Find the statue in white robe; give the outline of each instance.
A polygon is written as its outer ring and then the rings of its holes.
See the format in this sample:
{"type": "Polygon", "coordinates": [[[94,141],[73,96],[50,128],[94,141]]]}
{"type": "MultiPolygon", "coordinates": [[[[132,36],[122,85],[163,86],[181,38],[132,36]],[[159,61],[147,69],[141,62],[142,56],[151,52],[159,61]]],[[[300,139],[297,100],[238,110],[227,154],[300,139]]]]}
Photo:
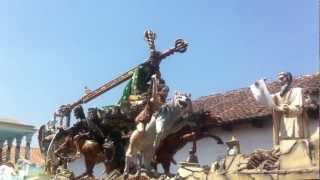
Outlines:
{"type": "Polygon", "coordinates": [[[291,73],[285,72],[287,73],[279,73],[278,78],[282,87],[279,93],[274,94],[272,99],[274,103],[273,112],[273,132],[274,144],[275,146],[279,145],[279,140],[284,139],[301,139],[308,138],[309,136],[308,123],[306,114],[303,109],[303,93],[302,88],[291,88],[292,77],[291,73]]]}

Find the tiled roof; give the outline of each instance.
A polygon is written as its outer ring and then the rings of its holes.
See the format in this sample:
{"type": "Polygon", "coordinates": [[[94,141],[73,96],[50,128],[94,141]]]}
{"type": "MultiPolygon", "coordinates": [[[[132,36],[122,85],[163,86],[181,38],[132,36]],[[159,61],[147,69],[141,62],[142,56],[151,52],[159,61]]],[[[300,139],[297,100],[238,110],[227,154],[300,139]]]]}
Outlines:
{"type": "Polygon", "coordinates": [[[19,124],[19,123],[16,119],[10,118],[0,118],[0,122],[4,122],[9,123],[19,124]]]}
{"type": "MultiPolygon", "coordinates": [[[[222,117],[222,123],[225,124],[240,122],[246,121],[252,119],[257,119],[266,117],[271,116],[271,110],[265,107],[258,104],[255,100],[248,86],[247,88],[244,88],[227,92],[222,94],[216,94],[208,96],[202,97],[192,102],[195,110],[200,110],[209,111],[213,115],[222,117]]],[[[312,75],[307,75],[295,77],[293,81],[293,87],[310,88],[314,89],[315,88],[320,89],[320,73],[312,75]]],[[[280,85],[278,81],[274,81],[267,84],[268,90],[272,93],[278,92],[280,89],[280,85]]]]}
{"type": "Polygon", "coordinates": [[[17,119],[9,118],[0,118],[0,123],[1,125],[6,124],[14,125],[16,126],[28,128],[35,129],[35,127],[31,125],[24,123],[22,123],[16,120],[17,119]]]}

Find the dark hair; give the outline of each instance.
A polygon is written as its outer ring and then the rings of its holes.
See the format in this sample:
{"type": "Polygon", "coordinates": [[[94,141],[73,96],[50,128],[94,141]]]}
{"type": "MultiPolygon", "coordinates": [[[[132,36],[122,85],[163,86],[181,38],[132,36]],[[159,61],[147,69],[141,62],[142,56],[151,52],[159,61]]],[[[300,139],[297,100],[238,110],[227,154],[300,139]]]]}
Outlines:
{"type": "Polygon", "coordinates": [[[80,119],[81,120],[86,118],[83,108],[81,105],[79,105],[75,107],[74,110],[74,114],[76,118],[76,119],[80,119]]]}

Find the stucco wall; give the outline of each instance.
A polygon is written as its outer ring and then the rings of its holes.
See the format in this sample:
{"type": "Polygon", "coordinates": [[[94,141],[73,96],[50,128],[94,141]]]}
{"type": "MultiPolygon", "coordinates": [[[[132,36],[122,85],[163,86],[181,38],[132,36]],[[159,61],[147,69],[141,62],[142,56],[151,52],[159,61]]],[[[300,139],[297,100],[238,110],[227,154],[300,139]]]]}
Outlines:
{"type": "MultiPolygon", "coordinates": [[[[273,144],[272,137],[272,120],[268,121],[265,121],[263,128],[256,128],[249,124],[245,124],[234,126],[233,131],[225,131],[216,129],[212,129],[211,132],[215,134],[220,136],[224,142],[230,140],[233,135],[240,141],[240,145],[241,153],[249,153],[259,148],[266,149],[271,149],[273,144]]],[[[215,141],[209,138],[205,138],[197,142],[198,149],[197,154],[201,165],[211,165],[212,162],[216,160],[219,156],[223,157],[226,152],[226,146],[216,144],[215,141]]],[[[175,160],[178,162],[186,159],[188,155],[188,150],[192,147],[190,142],[175,155],[175,160]]],[[[315,120],[310,120],[310,132],[313,134],[318,126],[319,122],[315,120]]],[[[171,167],[171,171],[176,171],[178,167],[174,165],[171,167]]]]}

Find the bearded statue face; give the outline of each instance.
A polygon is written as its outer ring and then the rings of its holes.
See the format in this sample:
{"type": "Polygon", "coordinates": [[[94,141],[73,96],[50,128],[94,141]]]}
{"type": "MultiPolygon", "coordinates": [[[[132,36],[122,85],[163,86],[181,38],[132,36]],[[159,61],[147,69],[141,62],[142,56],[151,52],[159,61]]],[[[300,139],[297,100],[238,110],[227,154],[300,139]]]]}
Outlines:
{"type": "Polygon", "coordinates": [[[292,81],[292,74],[289,72],[280,72],[278,75],[278,79],[282,87],[283,86],[287,84],[290,84],[292,81]]]}
{"type": "Polygon", "coordinates": [[[283,96],[290,90],[292,81],[293,78],[291,73],[289,72],[282,72],[278,74],[278,79],[280,83],[281,87],[280,96],[283,96]]]}
{"type": "Polygon", "coordinates": [[[288,79],[286,75],[282,74],[280,74],[278,75],[278,79],[279,81],[281,86],[283,86],[287,84],[288,83],[288,79]]]}

